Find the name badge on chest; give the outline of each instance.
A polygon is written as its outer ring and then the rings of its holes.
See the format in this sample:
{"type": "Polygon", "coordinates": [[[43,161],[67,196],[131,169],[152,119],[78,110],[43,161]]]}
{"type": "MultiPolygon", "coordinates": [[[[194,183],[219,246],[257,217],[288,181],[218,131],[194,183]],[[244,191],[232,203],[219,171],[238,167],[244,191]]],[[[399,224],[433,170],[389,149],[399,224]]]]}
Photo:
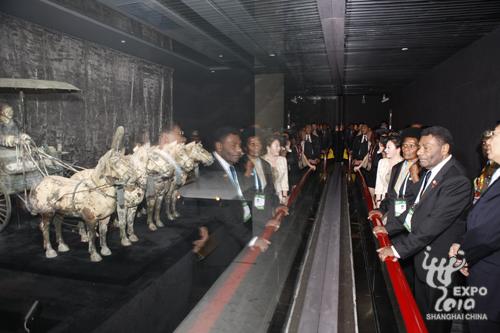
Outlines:
{"type": "Polygon", "coordinates": [[[396,217],[400,216],[401,214],[405,212],[407,207],[406,200],[398,199],[396,200],[395,201],[394,212],[396,217]]]}
{"type": "Polygon", "coordinates": [[[414,213],[414,207],[411,207],[408,211],[408,212],[405,218],[404,224],[403,224],[405,228],[406,228],[408,232],[411,232],[411,223],[412,217],[414,213]]]}
{"type": "Polygon", "coordinates": [[[262,194],[256,194],[254,198],[254,206],[255,208],[260,210],[264,210],[265,206],[265,196],[262,194]]]}

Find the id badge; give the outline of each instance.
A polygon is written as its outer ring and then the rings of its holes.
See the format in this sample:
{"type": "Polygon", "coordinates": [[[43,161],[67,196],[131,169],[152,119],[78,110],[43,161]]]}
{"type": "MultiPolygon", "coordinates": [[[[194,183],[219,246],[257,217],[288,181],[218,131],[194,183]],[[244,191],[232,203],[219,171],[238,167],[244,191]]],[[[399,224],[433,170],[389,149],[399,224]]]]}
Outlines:
{"type": "Polygon", "coordinates": [[[411,223],[412,217],[414,213],[414,209],[415,208],[411,207],[408,212],[405,218],[404,224],[403,224],[405,228],[406,228],[408,232],[411,232],[411,223]]]}
{"type": "Polygon", "coordinates": [[[256,194],[254,198],[254,206],[255,208],[260,210],[264,210],[265,206],[265,196],[261,194],[256,194]]]}
{"type": "Polygon", "coordinates": [[[407,207],[406,202],[405,200],[395,200],[395,207],[394,205],[395,212],[395,216],[397,217],[401,215],[401,214],[405,212],[407,207]]]}

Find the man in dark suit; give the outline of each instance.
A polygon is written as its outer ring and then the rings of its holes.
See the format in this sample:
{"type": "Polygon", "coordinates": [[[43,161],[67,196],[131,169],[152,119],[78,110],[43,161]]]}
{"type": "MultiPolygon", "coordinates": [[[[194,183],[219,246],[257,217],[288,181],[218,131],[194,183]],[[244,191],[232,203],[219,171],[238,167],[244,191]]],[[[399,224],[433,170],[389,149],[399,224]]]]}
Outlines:
{"type": "Polygon", "coordinates": [[[333,134],[333,146],[335,158],[334,157],[335,162],[342,162],[344,158],[345,140],[345,135],[344,131],[343,126],[342,124],[335,126],[335,130],[333,134]]]}
{"type": "MultiPolygon", "coordinates": [[[[448,290],[448,295],[452,295],[450,289],[455,285],[456,274],[453,274],[453,279],[444,283],[433,284],[437,279],[431,274],[432,270],[426,269],[428,262],[427,257],[434,258],[439,262],[443,259],[447,260],[450,246],[465,233],[465,215],[472,199],[472,188],[463,168],[451,155],[451,149],[453,140],[450,132],[443,127],[435,126],[423,130],[419,145],[418,155],[420,165],[428,170],[425,175],[420,181],[420,188],[414,203],[399,217],[400,225],[408,230],[407,235],[393,240],[393,246],[379,249],[379,256],[382,261],[389,257],[405,259],[413,257],[415,276],[414,294],[427,326],[429,332],[449,332],[451,328],[451,320],[431,320],[431,314],[440,312],[436,310],[436,301],[443,296],[443,287],[448,290]]],[[[382,230],[378,232],[388,232],[382,230]]]]}
{"type": "MultiPolygon", "coordinates": [[[[251,203],[243,194],[247,191],[243,175],[235,169],[234,165],[238,162],[242,155],[241,142],[238,131],[231,128],[221,128],[215,132],[214,157],[214,163],[210,166],[200,170],[200,175],[196,182],[183,187],[180,191],[182,196],[189,199],[184,200],[184,206],[188,207],[183,218],[179,220],[179,224],[189,227],[200,227],[200,233],[201,239],[195,242],[194,252],[202,253],[205,259],[199,264],[204,267],[199,271],[204,273],[207,281],[213,282],[225,269],[239,252],[248,244],[252,237],[252,224],[251,203]]],[[[262,250],[268,249],[265,240],[259,240],[254,244],[262,250]]]]}
{"type": "Polygon", "coordinates": [[[313,142],[312,127],[311,125],[306,125],[304,129],[305,129],[304,148],[304,154],[311,164],[315,165],[315,164],[319,163],[319,155],[320,151],[318,150],[314,141],[313,142]]]}
{"type": "Polygon", "coordinates": [[[361,164],[364,158],[368,152],[368,136],[367,136],[369,128],[366,124],[360,124],[360,133],[353,139],[351,155],[352,154],[353,165],[356,166],[361,164]]]}
{"type": "Polygon", "coordinates": [[[321,125],[322,138],[321,149],[327,154],[332,145],[332,132],[330,126],[325,123],[321,125]]]}
{"type": "MultiPolygon", "coordinates": [[[[450,249],[450,256],[455,256],[460,248],[468,266],[461,271],[468,277],[467,282],[470,287],[485,288],[487,293],[471,295],[475,301],[475,306],[470,312],[478,314],[487,314],[487,320],[468,321],[471,333],[500,332],[500,290],[499,286],[500,270],[500,179],[500,168],[493,174],[488,187],[475,204],[467,219],[467,230],[460,244],[454,244],[450,249]]],[[[487,142],[487,149],[488,159],[500,163],[500,126],[497,126],[492,135],[487,142]]]]}
{"type": "Polygon", "coordinates": [[[318,158],[321,151],[322,136],[322,133],[319,127],[316,123],[312,123],[314,124],[311,124],[311,138],[313,146],[315,152],[317,152],[317,156],[318,158]]]}
{"type": "Polygon", "coordinates": [[[284,210],[285,214],[288,214],[288,207],[280,205],[279,198],[276,193],[274,185],[271,165],[265,160],[260,158],[262,147],[261,139],[256,133],[254,128],[248,128],[242,133],[243,143],[245,153],[236,165],[236,169],[243,174],[244,187],[246,188],[245,197],[251,199],[251,204],[253,228],[253,236],[260,236],[278,209],[284,210]]]}

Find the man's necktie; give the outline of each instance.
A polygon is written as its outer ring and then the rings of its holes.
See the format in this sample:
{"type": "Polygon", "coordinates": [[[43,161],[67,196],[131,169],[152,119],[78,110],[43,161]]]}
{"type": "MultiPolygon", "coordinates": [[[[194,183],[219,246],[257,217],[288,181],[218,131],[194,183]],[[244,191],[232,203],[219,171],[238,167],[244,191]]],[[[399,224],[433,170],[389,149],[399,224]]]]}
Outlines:
{"type": "Polygon", "coordinates": [[[243,196],[242,191],[239,184],[236,171],[234,167],[235,166],[230,165],[229,169],[230,169],[231,176],[233,183],[237,190],[239,199],[242,201],[243,213],[243,221],[245,222],[249,221],[251,217],[251,213],[250,209],[243,196]]]}
{"type": "Polygon", "coordinates": [[[235,185],[235,186],[239,187],[239,185],[237,177],[236,171],[234,167],[234,166],[231,165],[230,167],[231,177],[232,175],[232,180],[235,185]]]}
{"type": "Polygon", "coordinates": [[[430,178],[431,174],[431,170],[428,170],[425,175],[424,177],[423,184],[422,192],[421,192],[420,196],[422,196],[426,190],[427,185],[428,181],[430,178]]]}

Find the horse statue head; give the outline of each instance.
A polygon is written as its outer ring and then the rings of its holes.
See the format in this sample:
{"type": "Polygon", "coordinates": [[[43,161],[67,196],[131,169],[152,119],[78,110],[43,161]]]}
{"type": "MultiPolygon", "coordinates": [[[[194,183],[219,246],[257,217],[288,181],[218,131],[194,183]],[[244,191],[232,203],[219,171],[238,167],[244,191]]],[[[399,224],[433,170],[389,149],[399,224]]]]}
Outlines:
{"type": "Polygon", "coordinates": [[[194,160],[195,164],[201,163],[205,166],[207,166],[211,165],[214,161],[213,155],[208,151],[204,149],[203,145],[201,143],[197,143],[193,141],[193,142],[190,143],[186,145],[186,152],[187,150],[189,156],[194,160]]]}
{"type": "Polygon", "coordinates": [[[186,149],[186,144],[182,143],[173,142],[164,146],[164,150],[166,150],[170,156],[172,156],[176,163],[176,167],[180,168],[183,172],[188,172],[193,170],[195,165],[193,159],[189,155],[186,149]]]}

